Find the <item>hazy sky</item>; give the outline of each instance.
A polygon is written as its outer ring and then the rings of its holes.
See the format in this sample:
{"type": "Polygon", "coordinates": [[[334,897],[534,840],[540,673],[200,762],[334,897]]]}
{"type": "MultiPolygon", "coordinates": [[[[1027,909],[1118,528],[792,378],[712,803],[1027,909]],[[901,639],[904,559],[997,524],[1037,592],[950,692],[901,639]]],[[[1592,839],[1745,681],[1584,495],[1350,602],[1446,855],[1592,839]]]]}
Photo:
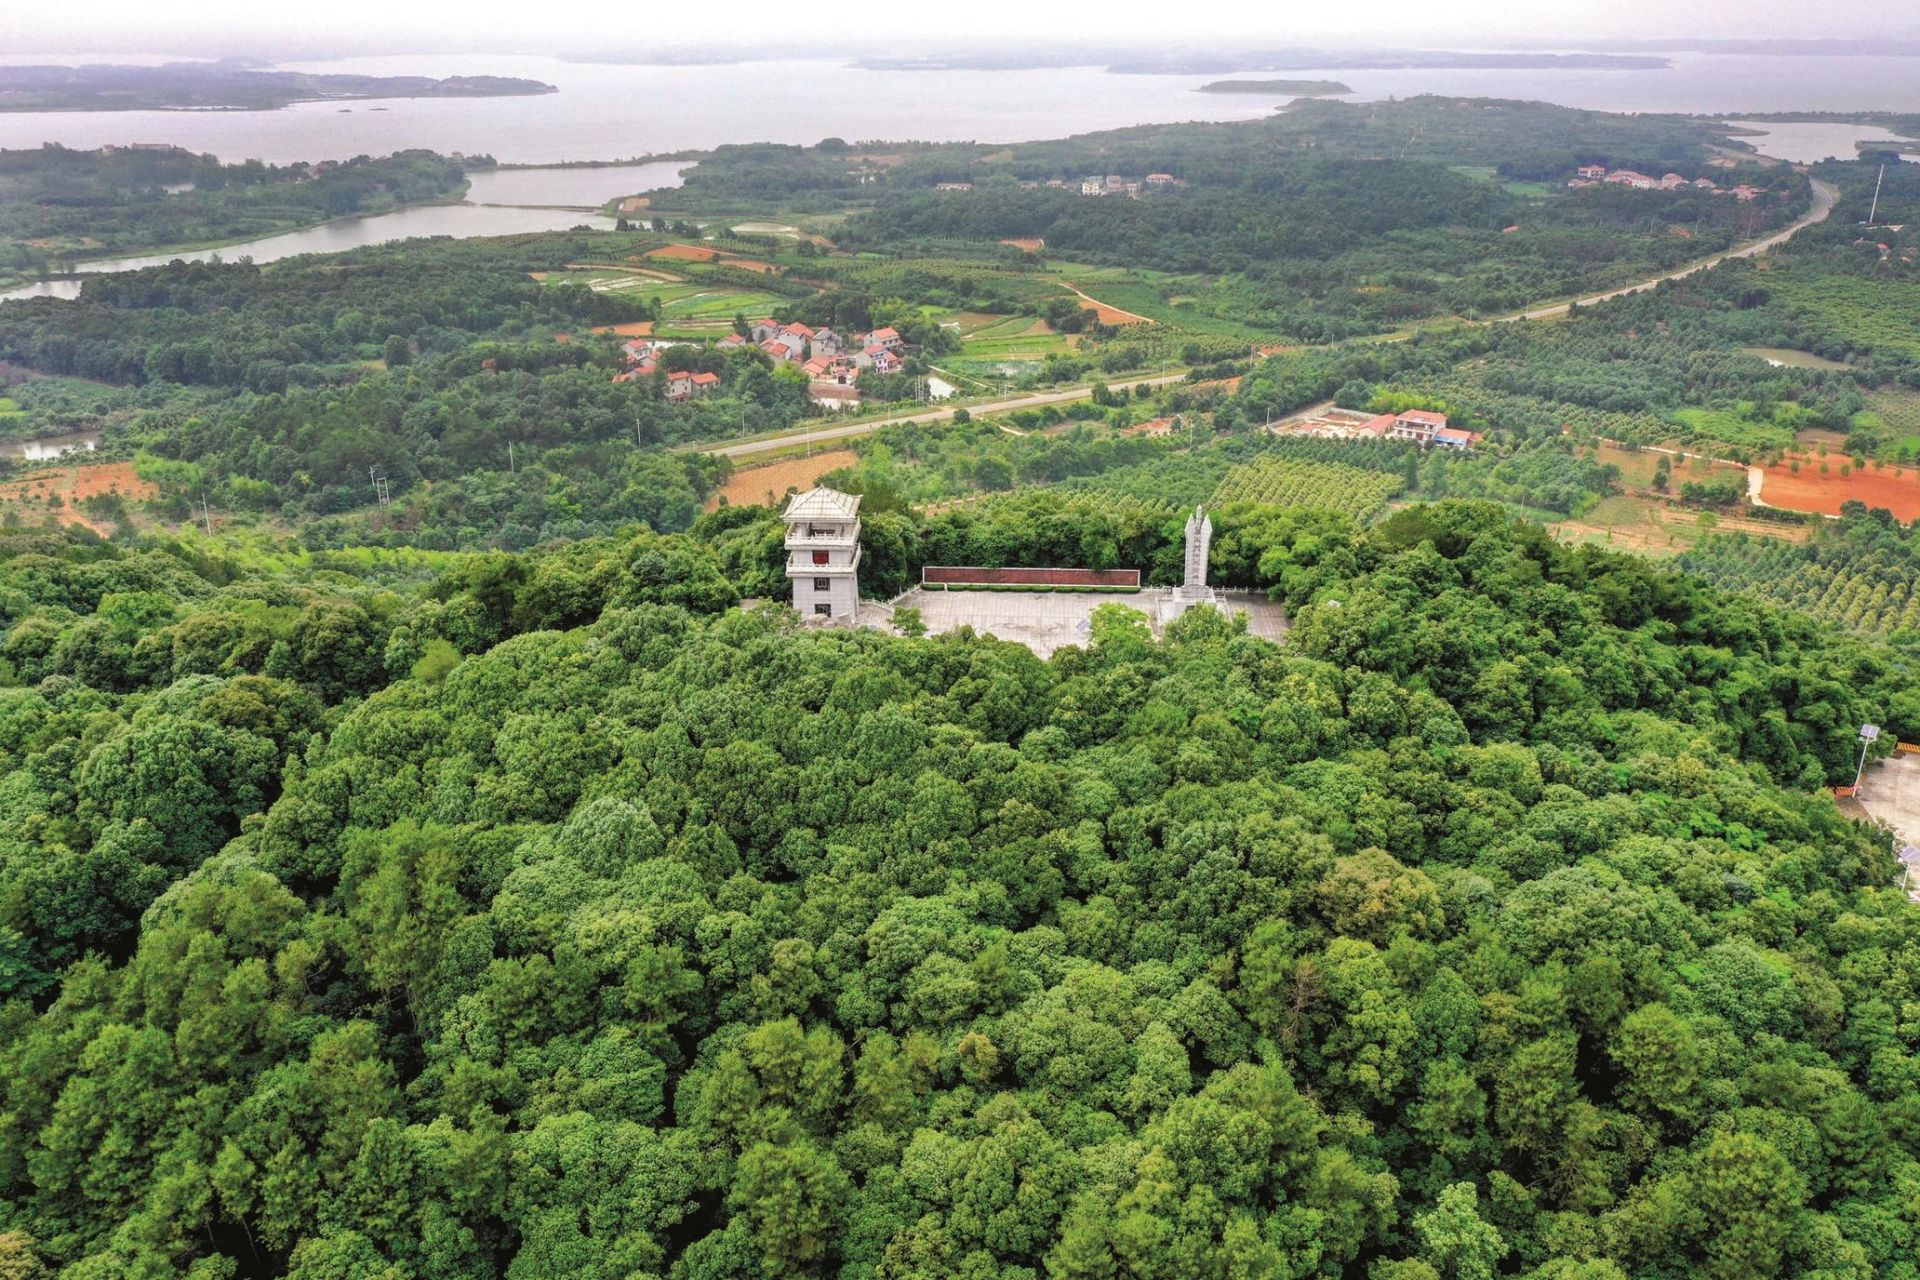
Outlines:
{"type": "Polygon", "coordinates": [[[882,4],[767,6],[751,4],[614,3],[571,6],[496,0],[324,0],[287,4],[264,0],[0,0],[0,52],[258,53],[266,55],[466,49],[544,53],[581,53],[607,37],[624,52],[746,44],[763,49],[790,38],[770,23],[777,12],[805,15],[797,28],[830,37],[837,11],[867,29],[858,47],[934,52],[932,41],[1015,39],[1026,42],[1330,43],[1390,46],[1415,42],[1486,46],[1561,39],[1687,35],[1725,37],[1920,36],[1913,0],[1854,0],[1844,5],[1809,5],[1803,0],[1435,0],[1184,0],[891,0],[882,4]]]}

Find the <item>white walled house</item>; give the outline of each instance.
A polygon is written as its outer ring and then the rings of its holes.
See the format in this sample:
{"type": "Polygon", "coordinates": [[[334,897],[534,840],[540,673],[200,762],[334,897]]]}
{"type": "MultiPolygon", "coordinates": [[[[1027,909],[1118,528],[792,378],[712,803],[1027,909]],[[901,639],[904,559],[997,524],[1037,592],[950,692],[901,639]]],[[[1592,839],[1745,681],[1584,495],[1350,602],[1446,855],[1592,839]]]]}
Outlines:
{"type": "Polygon", "coordinates": [[[862,497],[824,488],[816,488],[793,496],[782,516],[786,523],[787,575],[793,585],[793,604],[803,617],[850,620],[857,615],[859,602],[857,571],[860,557],[858,508],[862,497]]]}

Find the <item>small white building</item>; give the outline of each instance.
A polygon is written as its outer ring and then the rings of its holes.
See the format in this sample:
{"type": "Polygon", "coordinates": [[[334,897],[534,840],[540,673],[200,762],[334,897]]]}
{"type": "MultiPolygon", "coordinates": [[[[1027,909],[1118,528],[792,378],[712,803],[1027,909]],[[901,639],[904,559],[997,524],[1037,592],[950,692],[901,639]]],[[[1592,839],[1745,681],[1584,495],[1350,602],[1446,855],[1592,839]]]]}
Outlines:
{"type": "Polygon", "coordinates": [[[851,620],[857,616],[859,604],[857,573],[860,556],[858,508],[862,497],[826,488],[816,488],[794,495],[783,514],[786,525],[787,574],[793,585],[793,605],[804,617],[851,620]]]}

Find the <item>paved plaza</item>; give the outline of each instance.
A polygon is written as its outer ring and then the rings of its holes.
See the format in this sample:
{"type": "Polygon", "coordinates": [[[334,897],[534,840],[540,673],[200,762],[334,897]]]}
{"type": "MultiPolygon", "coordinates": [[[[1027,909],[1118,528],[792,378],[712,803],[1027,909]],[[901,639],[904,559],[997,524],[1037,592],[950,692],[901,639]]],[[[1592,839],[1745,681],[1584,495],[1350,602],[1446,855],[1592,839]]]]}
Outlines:
{"type": "MultiPolygon", "coordinates": [[[[1855,802],[1867,815],[1890,826],[1896,834],[1896,845],[1920,845],[1920,755],[1901,752],[1869,765],[1864,772],[1855,802]]],[[[1905,878],[1910,896],[1920,899],[1920,862],[1920,854],[1909,862],[1905,878]]]]}
{"type": "MultiPolygon", "coordinates": [[[[927,591],[916,589],[896,601],[893,608],[918,608],[930,634],[941,634],[970,625],[975,631],[1025,645],[1044,659],[1061,647],[1085,645],[1090,639],[1090,616],[1101,604],[1117,604],[1144,614],[1156,637],[1162,633],[1161,617],[1171,592],[1161,588],[1132,593],[1075,593],[975,591],[927,591]]],[[[1278,643],[1289,626],[1282,606],[1269,602],[1262,593],[1218,592],[1218,606],[1231,614],[1247,614],[1249,633],[1278,643]]],[[[862,609],[861,625],[884,626],[890,623],[891,608],[871,604],[862,609]]]]}

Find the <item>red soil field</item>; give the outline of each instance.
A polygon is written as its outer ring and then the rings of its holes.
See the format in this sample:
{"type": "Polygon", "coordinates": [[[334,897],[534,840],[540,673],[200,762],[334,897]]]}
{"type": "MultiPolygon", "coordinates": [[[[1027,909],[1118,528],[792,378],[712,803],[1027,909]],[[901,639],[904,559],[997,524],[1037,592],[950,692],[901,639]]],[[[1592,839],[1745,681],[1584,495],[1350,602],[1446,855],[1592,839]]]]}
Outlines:
{"type": "Polygon", "coordinates": [[[39,469],[20,479],[0,484],[0,504],[32,500],[37,506],[56,493],[64,504],[55,510],[63,523],[82,523],[104,533],[109,526],[85,515],[75,505],[82,500],[115,492],[129,501],[149,499],[158,494],[157,486],[138,478],[130,461],[39,469]]]}
{"type": "Polygon", "coordinates": [[[716,510],[723,495],[729,505],[781,505],[788,487],[803,489],[812,487],[823,474],[858,462],[858,454],[853,449],[838,449],[736,471],[707,501],[706,510],[716,510]]]}
{"type": "Polygon", "coordinates": [[[642,256],[649,259],[678,260],[708,262],[719,256],[719,251],[708,247],[675,243],[646,251],[642,256]]]}
{"type": "Polygon", "coordinates": [[[1786,464],[1766,468],[1760,498],[1767,505],[1799,511],[1838,515],[1843,502],[1857,499],[1871,507],[1887,508],[1902,522],[1920,518],[1920,473],[1911,467],[1853,468],[1848,476],[1839,474],[1845,458],[1832,454],[1824,460],[1830,469],[1824,474],[1819,472],[1820,458],[1801,458],[1798,475],[1786,464]]]}
{"type": "Polygon", "coordinates": [[[653,335],[654,321],[640,321],[608,326],[596,326],[592,332],[613,334],[625,337],[649,337],[653,335]]]}

